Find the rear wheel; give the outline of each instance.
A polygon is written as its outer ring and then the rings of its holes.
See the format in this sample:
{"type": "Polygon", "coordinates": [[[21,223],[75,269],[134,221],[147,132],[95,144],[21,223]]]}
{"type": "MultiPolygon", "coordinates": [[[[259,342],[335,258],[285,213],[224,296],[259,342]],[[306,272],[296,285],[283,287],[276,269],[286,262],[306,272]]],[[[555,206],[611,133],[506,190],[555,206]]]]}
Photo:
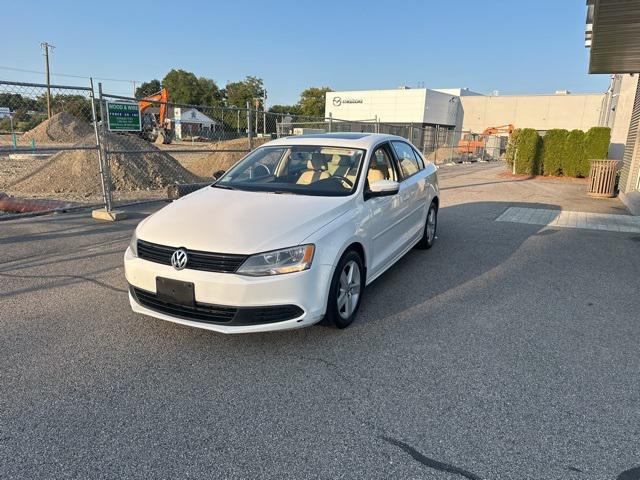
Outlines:
{"type": "Polygon", "coordinates": [[[339,262],[335,270],[331,283],[325,319],[325,323],[331,324],[339,328],[345,328],[351,324],[355,318],[359,308],[364,288],[365,275],[364,274],[363,262],[360,256],[357,252],[350,250],[345,253],[339,262]]]}
{"type": "Polygon", "coordinates": [[[424,229],[423,236],[420,241],[415,246],[420,249],[428,249],[432,247],[435,242],[436,238],[437,222],[437,217],[438,209],[436,203],[432,202],[430,206],[428,211],[424,229]]]}

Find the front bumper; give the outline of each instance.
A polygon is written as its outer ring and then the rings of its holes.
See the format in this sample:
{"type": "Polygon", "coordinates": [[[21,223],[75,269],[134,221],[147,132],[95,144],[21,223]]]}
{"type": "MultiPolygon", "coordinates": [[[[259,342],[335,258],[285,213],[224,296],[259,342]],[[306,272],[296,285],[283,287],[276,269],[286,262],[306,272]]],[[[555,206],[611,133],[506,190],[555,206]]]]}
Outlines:
{"type": "Polygon", "coordinates": [[[326,303],[333,267],[329,265],[314,265],[308,270],[302,272],[266,277],[251,277],[228,273],[206,272],[186,269],[177,271],[173,267],[136,258],[128,248],[124,258],[126,278],[131,287],[152,294],[156,293],[156,276],[185,281],[194,283],[195,300],[199,304],[225,306],[242,310],[263,307],[297,306],[303,311],[300,315],[288,320],[237,325],[233,321],[211,323],[188,317],[188,313],[172,314],[145,305],[130,291],[129,298],[133,311],[160,319],[194,327],[226,333],[245,333],[293,329],[312,325],[322,319],[326,310],[326,303]]]}

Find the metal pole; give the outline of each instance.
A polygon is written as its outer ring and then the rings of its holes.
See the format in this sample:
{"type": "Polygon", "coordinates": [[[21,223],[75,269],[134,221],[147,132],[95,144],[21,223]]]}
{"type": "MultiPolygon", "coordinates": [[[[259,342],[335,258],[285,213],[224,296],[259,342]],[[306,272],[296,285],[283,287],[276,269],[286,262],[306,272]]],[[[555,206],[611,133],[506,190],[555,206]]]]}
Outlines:
{"type": "Polygon", "coordinates": [[[263,109],[263,133],[266,137],[266,117],[267,119],[266,112],[266,106],[267,94],[266,90],[264,90],[264,94],[263,98],[264,98],[262,107],[263,109]]]}
{"type": "Polygon", "coordinates": [[[256,107],[255,124],[255,132],[257,135],[258,131],[258,120],[259,116],[257,115],[258,111],[258,106],[260,105],[256,103],[256,107]]]}
{"type": "Polygon", "coordinates": [[[239,137],[240,131],[240,112],[239,108],[236,107],[237,111],[237,133],[239,137]]]}
{"type": "Polygon", "coordinates": [[[248,142],[248,146],[249,150],[253,150],[253,142],[252,121],[252,113],[253,113],[250,107],[250,103],[251,102],[247,101],[247,126],[248,142]]]}
{"type": "Polygon", "coordinates": [[[17,139],[14,131],[13,118],[12,119],[13,115],[11,112],[9,114],[11,131],[11,135],[13,147],[15,150],[17,147],[17,139]]]}
{"type": "Polygon", "coordinates": [[[101,142],[100,135],[98,129],[94,95],[93,90],[93,81],[90,77],[90,84],[91,88],[90,95],[92,107],[92,114],[96,139],[96,145],[98,149],[99,170],[100,172],[103,195],[103,199],[105,203],[105,208],[108,212],[112,212],[112,201],[111,188],[108,167],[108,159],[106,151],[106,145],[102,145],[106,142],[106,131],[107,120],[105,116],[106,113],[103,108],[102,87],[102,83],[98,83],[99,93],[100,115],[102,127],[103,138],[104,142],[101,142]]]}
{"type": "MultiPolygon", "coordinates": [[[[220,134],[220,138],[221,140],[224,136],[224,107],[221,107],[221,119],[220,134]]],[[[214,123],[214,127],[215,129],[215,125],[214,123]]]]}
{"type": "Polygon", "coordinates": [[[330,134],[333,130],[332,124],[333,122],[332,116],[332,112],[329,112],[329,126],[328,130],[330,134]]]}
{"type": "Polygon", "coordinates": [[[40,46],[44,49],[45,63],[45,70],[47,90],[47,98],[46,96],[47,104],[47,110],[48,118],[51,118],[51,100],[50,102],[51,96],[50,80],[49,57],[49,48],[55,48],[54,46],[49,44],[46,42],[42,42],[40,46]]]}

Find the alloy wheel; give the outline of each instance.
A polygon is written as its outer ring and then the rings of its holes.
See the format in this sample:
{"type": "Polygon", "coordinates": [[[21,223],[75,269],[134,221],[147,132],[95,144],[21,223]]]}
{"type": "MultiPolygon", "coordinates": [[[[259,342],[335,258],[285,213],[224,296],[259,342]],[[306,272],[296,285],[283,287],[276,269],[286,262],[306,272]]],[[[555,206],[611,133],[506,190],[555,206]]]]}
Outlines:
{"type": "Polygon", "coordinates": [[[338,312],[341,317],[346,320],[351,316],[356,309],[361,292],[361,275],[359,265],[352,260],[346,263],[341,273],[338,288],[337,302],[338,312]]]}
{"type": "Polygon", "coordinates": [[[434,208],[430,208],[428,213],[426,229],[427,239],[428,243],[432,243],[434,239],[436,227],[436,212],[434,208]]]}

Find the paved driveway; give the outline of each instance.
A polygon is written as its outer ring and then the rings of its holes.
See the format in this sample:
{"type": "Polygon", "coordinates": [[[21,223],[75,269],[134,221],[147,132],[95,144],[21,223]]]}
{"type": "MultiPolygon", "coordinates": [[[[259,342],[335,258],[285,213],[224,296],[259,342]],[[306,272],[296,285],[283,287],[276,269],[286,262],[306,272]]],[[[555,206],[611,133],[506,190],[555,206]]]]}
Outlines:
{"type": "MultiPolygon", "coordinates": [[[[498,177],[495,166],[478,166],[442,168],[443,203],[437,245],[429,251],[413,251],[367,290],[358,321],[346,331],[320,327],[282,333],[224,336],[134,315],[128,307],[121,258],[134,224],[155,207],[139,208],[131,220],[118,224],[94,223],[84,213],[0,223],[0,363],[0,478],[267,478],[528,479],[639,479],[640,451],[640,360],[638,355],[640,291],[640,238],[638,234],[494,221],[510,207],[583,210],[591,204],[570,188],[538,182],[517,182],[498,177]]],[[[615,199],[592,207],[595,213],[625,214],[615,199]]]]}

